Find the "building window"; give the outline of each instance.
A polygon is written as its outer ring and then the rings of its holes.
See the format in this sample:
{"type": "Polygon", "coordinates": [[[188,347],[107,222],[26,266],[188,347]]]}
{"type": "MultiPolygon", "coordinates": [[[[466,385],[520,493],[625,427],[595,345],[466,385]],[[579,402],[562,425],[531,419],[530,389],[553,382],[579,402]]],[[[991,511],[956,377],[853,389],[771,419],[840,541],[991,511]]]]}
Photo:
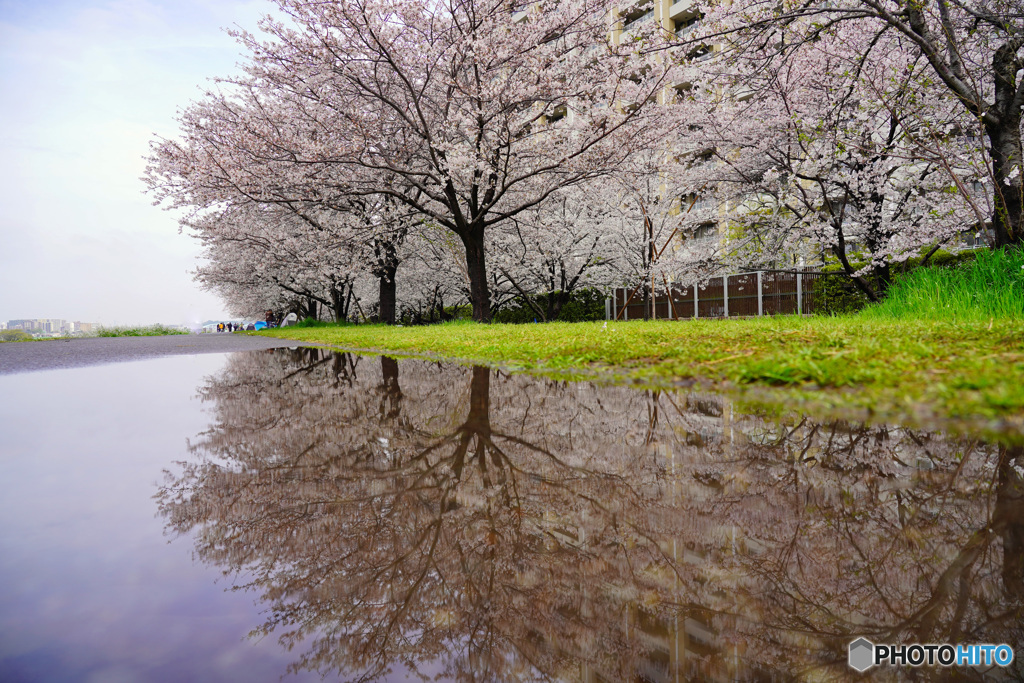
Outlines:
{"type": "Polygon", "coordinates": [[[694,230],[693,235],[694,240],[709,240],[717,237],[718,231],[717,223],[711,222],[699,224],[694,230]]]}
{"type": "Polygon", "coordinates": [[[566,104],[561,104],[553,107],[551,111],[547,116],[547,122],[549,125],[563,119],[567,116],[568,110],[566,104]]]}
{"type": "Polygon", "coordinates": [[[701,25],[701,19],[699,15],[688,19],[677,21],[675,33],[677,37],[682,38],[694,31],[701,25]]]}
{"type": "Polygon", "coordinates": [[[644,11],[640,7],[636,7],[631,10],[623,13],[621,16],[624,30],[628,29],[637,24],[653,19],[654,15],[654,8],[644,11]]]}

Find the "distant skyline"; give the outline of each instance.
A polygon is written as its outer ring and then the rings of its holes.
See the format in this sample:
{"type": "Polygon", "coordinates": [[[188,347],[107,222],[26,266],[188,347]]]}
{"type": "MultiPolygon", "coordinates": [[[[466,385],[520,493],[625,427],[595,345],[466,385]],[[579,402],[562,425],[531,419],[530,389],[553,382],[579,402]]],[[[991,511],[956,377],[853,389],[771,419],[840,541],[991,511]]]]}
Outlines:
{"type": "Polygon", "coordinates": [[[220,299],[199,289],[189,272],[198,265],[199,244],[178,230],[176,215],[153,206],[140,179],[151,138],[177,136],[176,111],[199,97],[211,77],[231,75],[241,59],[241,48],[222,28],[233,26],[255,31],[259,17],[274,9],[268,0],[58,0],[54,2],[0,0],[0,90],[6,105],[0,109],[0,149],[5,160],[0,173],[0,320],[27,318],[59,318],[99,322],[108,325],[161,323],[190,324],[228,316],[220,299]]]}

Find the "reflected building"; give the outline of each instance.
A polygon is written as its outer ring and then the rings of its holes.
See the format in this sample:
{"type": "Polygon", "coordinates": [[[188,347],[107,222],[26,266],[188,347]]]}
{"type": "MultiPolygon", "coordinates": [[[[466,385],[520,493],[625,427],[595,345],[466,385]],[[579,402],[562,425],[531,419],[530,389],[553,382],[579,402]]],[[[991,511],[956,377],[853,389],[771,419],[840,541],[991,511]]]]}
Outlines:
{"type": "MultiPolygon", "coordinates": [[[[200,389],[217,419],[191,446],[191,456],[162,486],[158,503],[170,529],[192,535],[199,558],[228,572],[266,604],[270,616],[257,630],[301,651],[294,666],[354,680],[381,680],[396,662],[440,680],[683,681],[846,679],[846,644],[862,635],[875,642],[1021,642],[1023,460],[1019,448],[901,428],[750,416],[717,395],[638,391],[627,387],[559,382],[471,367],[355,356],[305,348],[233,356],[224,372],[200,389]]],[[[918,669],[914,678],[943,677],[949,671],[918,669]]],[[[981,677],[982,671],[956,670],[960,676],[981,677]]]]}

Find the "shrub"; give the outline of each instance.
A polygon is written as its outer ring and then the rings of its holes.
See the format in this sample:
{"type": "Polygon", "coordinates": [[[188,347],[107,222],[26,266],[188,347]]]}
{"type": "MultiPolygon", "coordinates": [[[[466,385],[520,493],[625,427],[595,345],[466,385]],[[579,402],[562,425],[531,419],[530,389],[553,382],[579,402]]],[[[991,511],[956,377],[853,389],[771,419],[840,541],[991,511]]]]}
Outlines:
{"type": "Polygon", "coordinates": [[[100,328],[96,335],[100,337],[121,337],[152,336],[173,335],[188,334],[188,332],[158,324],[144,327],[126,327],[100,328]]]}
{"type": "Polygon", "coordinates": [[[448,306],[444,307],[444,321],[465,320],[472,320],[473,316],[472,305],[464,305],[448,306]]]}
{"type": "Polygon", "coordinates": [[[27,341],[32,339],[31,335],[23,330],[19,329],[13,329],[9,330],[0,330],[0,342],[27,341]]]}
{"type": "MultiPolygon", "coordinates": [[[[599,289],[585,288],[573,292],[569,300],[562,308],[556,320],[566,322],[582,322],[600,320],[604,319],[605,313],[605,296],[599,289]]],[[[536,313],[521,297],[517,297],[513,302],[512,306],[504,308],[494,315],[494,322],[503,323],[532,323],[540,320],[536,313]]],[[[546,310],[548,298],[545,294],[530,297],[540,309],[546,310]]]]}
{"type": "Polygon", "coordinates": [[[601,320],[605,319],[605,295],[599,290],[590,288],[575,291],[570,299],[561,310],[558,320],[568,322],[584,322],[601,320]]]}
{"type": "Polygon", "coordinates": [[[840,315],[858,312],[864,308],[870,301],[867,297],[845,273],[834,275],[829,266],[822,270],[824,275],[814,282],[813,290],[815,313],[823,315],[840,315]]]}
{"type": "Polygon", "coordinates": [[[315,318],[307,317],[289,326],[307,328],[334,326],[348,324],[345,322],[339,323],[321,320],[315,318]]]}

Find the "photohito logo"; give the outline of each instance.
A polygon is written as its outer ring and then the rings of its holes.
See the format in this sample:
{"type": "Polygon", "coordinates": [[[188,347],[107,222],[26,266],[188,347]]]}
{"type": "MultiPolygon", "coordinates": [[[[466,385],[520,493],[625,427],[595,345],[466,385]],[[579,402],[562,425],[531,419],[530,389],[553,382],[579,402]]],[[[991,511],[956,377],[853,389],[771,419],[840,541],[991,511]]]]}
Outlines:
{"type": "Polygon", "coordinates": [[[874,644],[864,638],[859,638],[849,644],[849,665],[858,671],[862,672],[874,665],[874,644]]]}
{"type": "Polygon", "coordinates": [[[889,645],[873,643],[865,638],[861,637],[849,643],[848,665],[861,673],[874,665],[888,664],[894,666],[976,666],[1009,666],[1014,660],[1013,648],[1005,644],[994,645],[990,644],[957,645],[947,644],[895,644],[889,645]]]}

